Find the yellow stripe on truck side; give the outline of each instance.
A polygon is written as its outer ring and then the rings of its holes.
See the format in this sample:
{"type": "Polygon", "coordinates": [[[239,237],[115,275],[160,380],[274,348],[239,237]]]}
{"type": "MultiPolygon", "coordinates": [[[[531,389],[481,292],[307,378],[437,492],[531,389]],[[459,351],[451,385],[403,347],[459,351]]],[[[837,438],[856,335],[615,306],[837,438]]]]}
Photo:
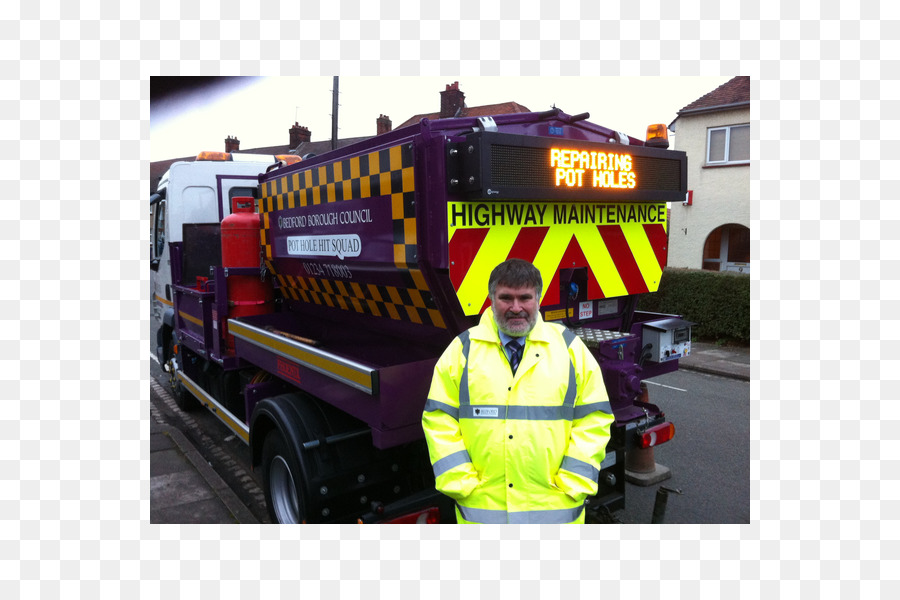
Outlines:
{"type": "Polygon", "coordinates": [[[179,315],[185,320],[194,324],[202,328],[204,325],[202,321],[182,311],[179,311],[179,315]]]}
{"type": "Polygon", "coordinates": [[[377,394],[376,369],[332,354],[307,345],[235,320],[228,320],[228,331],[237,338],[274,353],[301,366],[308,368],[372,395],[377,394]]]}
{"type": "Polygon", "coordinates": [[[184,386],[186,390],[196,397],[201,403],[218,417],[226,426],[237,434],[245,443],[249,444],[249,429],[246,424],[232,418],[231,413],[227,410],[210,395],[207,393],[191,379],[181,371],[176,371],[177,376],[184,386]]]}
{"type": "Polygon", "coordinates": [[[155,298],[156,300],[168,306],[173,306],[173,302],[162,297],[157,294],[156,293],[155,298]]]}

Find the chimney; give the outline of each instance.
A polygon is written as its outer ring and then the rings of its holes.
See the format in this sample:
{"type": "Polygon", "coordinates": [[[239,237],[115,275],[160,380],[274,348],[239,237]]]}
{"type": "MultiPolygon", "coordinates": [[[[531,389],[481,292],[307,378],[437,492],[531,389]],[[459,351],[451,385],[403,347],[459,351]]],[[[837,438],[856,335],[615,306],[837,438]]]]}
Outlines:
{"type": "Polygon", "coordinates": [[[441,106],[439,118],[448,118],[458,116],[459,112],[464,106],[465,95],[458,87],[458,82],[453,82],[455,83],[446,85],[446,90],[441,93],[441,106]]]}
{"type": "Polygon", "coordinates": [[[225,152],[229,153],[239,151],[240,140],[231,136],[230,136],[225,139],[225,152]]]}
{"type": "Polygon", "coordinates": [[[392,129],[392,123],[389,117],[384,115],[380,115],[376,122],[377,129],[376,131],[376,135],[380,135],[384,133],[390,132],[392,129]]]}
{"type": "Polygon", "coordinates": [[[307,127],[301,126],[296,122],[289,130],[289,136],[290,134],[289,142],[290,148],[293,149],[305,142],[310,142],[311,134],[307,127]]]}

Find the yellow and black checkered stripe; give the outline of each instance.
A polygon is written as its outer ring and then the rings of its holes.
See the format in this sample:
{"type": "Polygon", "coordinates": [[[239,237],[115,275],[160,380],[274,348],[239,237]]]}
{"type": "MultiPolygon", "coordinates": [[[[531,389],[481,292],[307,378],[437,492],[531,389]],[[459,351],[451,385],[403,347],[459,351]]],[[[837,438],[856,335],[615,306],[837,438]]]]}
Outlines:
{"type": "Polygon", "coordinates": [[[276,275],[283,290],[291,299],[348,310],[352,310],[359,313],[445,328],[446,324],[436,307],[431,292],[428,290],[420,270],[408,270],[409,276],[414,282],[414,286],[405,288],[310,277],[299,277],[276,275]]]}
{"type": "Polygon", "coordinates": [[[284,292],[292,299],[369,314],[446,328],[417,264],[417,242],[415,208],[415,182],[412,144],[407,143],[282,176],[263,184],[260,207],[263,224],[261,239],[266,265],[275,274],[284,292]],[[279,275],[273,263],[274,253],[269,235],[271,212],[338,202],[384,196],[390,196],[393,225],[393,263],[407,287],[385,286],[314,277],[279,275]]]}

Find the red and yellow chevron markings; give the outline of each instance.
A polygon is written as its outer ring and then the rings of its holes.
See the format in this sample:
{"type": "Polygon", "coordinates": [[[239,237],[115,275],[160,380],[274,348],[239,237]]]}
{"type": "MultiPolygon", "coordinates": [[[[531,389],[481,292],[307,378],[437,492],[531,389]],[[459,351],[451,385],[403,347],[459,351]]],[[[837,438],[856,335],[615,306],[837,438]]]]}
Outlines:
{"type": "Polygon", "coordinates": [[[586,267],[588,271],[588,299],[601,299],[657,291],[668,252],[665,204],[635,205],[531,202],[527,203],[453,203],[448,208],[450,277],[465,315],[480,314],[488,304],[487,293],[490,272],[500,262],[513,257],[531,261],[544,275],[543,306],[559,305],[559,270],[586,267]]]}

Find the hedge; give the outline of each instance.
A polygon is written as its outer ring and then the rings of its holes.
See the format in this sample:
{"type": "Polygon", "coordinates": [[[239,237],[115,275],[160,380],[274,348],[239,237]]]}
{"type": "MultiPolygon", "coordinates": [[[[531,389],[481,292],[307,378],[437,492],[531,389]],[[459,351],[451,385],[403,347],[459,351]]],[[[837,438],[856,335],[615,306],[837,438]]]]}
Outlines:
{"type": "Polygon", "coordinates": [[[663,273],[657,293],[642,295],[638,301],[637,310],[684,315],[685,319],[695,323],[692,329],[693,337],[698,340],[722,343],[737,343],[750,345],[750,276],[746,274],[667,268],[663,273]]]}

